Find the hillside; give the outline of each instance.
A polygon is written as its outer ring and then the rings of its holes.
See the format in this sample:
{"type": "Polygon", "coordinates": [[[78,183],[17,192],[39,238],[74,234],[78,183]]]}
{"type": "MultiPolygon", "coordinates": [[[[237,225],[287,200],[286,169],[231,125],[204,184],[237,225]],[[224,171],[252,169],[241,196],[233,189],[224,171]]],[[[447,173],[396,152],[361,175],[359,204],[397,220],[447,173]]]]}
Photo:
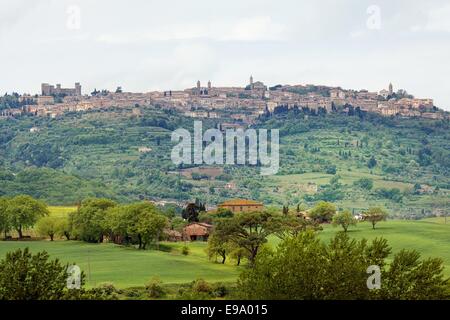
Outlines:
{"type": "MultiPolygon", "coordinates": [[[[170,161],[170,152],[174,144],[170,141],[170,133],[177,128],[192,129],[193,119],[184,117],[173,112],[152,107],[141,107],[142,116],[135,116],[130,108],[113,109],[80,113],[68,113],[58,119],[25,117],[0,121],[0,196],[26,193],[58,205],[72,205],[87,197],[108,197],[124,202],[140,199],[167,199],[181,202],[198,197],[212,205],[231,197],[250,198],[269,204],[309,205],[319,200],[333,201],[340,207],[359,210],[375,204],[388,207],[394,215],[417,217],[448,212],[450,208],[450,133],[448,121],[417,119],[387,118],[369,114],[349,115],[336,113],[316,116],[305,114],[301,111],[282,113],[262,118],[255,127],[280,129],[280,170],[276,176],[259,177],[259,168],[247,166],[177,167],[170,161]]],[[[231,120],[223,119],[203,119],[203,130],[231,120]]]]}

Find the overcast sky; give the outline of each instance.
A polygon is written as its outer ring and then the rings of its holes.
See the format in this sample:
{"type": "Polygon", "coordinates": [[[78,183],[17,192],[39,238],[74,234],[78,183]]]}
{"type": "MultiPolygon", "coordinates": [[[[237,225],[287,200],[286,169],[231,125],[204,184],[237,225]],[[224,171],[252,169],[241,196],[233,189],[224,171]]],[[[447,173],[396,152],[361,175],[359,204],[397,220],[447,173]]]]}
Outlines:
{"type": "Polygon", "coordinates": [[[215,86],[245,86],[250,75],[268,85],[283,84],[320,84],[378,91],[393,83],[395,89],[402,88],[418,97],[432,97],[438,107],[450,110],[449,76],[450,72],[450,0],[422,1],[418,0],[378,1],[353,0],[293,1],[238,0],[214,1],[189,0],[173,1],[130,0],[126,1],[104,0],[0,0],[0,92],[39,93],[41,82],[60,83],[65,87],[72,87],[75,82],[81,82],[85,94],[96,88],[113,90],[119,85],[126,91],[142,91],[180,89],[194,86],[198,79],[205,84],[210,79],[215,86]]]}

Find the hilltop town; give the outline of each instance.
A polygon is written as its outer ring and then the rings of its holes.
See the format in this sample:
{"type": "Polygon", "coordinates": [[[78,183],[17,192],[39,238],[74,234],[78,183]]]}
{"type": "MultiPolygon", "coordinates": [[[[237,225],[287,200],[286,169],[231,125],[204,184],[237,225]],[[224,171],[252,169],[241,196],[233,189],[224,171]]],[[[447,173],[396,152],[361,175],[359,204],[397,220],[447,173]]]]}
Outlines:
{"type": "Polygon", "coordinates": [[[139,107],[150,105],[174,109],[189,117],[198,118],[220,118],[225,111],[232,119],[250,124],[262,114],[275,111],[278,107],[289,108],[306,108],[317,112],[324,111],[328,112],[338,109],[347,111],[351,108],[386,116],[419,117],[434,119],[448,118],[447,114],[435,106],[432,99],[427,98],[423,99],[415,98],[404,90],[399,90],[395,92],[392,84],[378,92],[370,92],[366,90],[348,90],[336,87],[313,85],[276,85],[270,88],[260,81],[254,81],[252,75],[247,85],[243,87],[214,87],[210,80],[204,87],[199,80],[194,87],[183,90],[156,91],[144,93],[123,92],[120,86],[113,92],[106,90],[95,90],[88,95],[83,95],[80,83],[75,83],[74,88],[62,88],[60,84],[54,86],[46,83],[42,83],[40,94],[33,95],[25,94],[21,95],[15,94],[18,101],[16,108],[1,108],[0,117],[16,116],[24,113],[39,116],[46,116],[55,118],[67,112],[77,112],[95,109],[106,109],[114,107],[134,107],[133,112],[139,115],[139,107]]]}

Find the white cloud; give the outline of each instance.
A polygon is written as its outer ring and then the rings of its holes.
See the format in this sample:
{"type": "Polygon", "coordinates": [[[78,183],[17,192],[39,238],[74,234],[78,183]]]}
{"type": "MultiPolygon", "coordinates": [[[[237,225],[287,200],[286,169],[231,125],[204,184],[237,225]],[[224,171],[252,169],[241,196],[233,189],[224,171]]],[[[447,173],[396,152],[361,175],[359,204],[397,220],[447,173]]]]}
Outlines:
{"type": "Polygon", "coordinates": [[[43,1],[37,0],[32,1],[22,0],[3,0],[0,6],[0,32],[6,32],[12,29],[17,23],[26,18],[26,16],[36,8],[43,1]]]}
{"type": "Polygon", "coordinates": [[[450,4],[448,4],[442,7],[436,7],[431,9],[428,14],[428,21],[425,27],[426,30],[431,31],[439,31],[450,32],[450,4]]]}
{"type": "Polygon", "coordinates": [[[250,41],[273,40],[281,40],[285,38],[285,35],[283,33],[286,27],[281,24],[273,22],[270,16],[258,16],[256,17],[248,18],[240,20],[231,27],[229,32],[225,31],[223,35],[218,37],[224,40],[250,41]]]}
{"type": "Polygon", "coordinates": [[[218,41],[265,41],[270,40],[275,41],[279,41],[285,38],[283,32],[285,29],[283,25],[273,22],[271,16],[256,16],[254,17],[244,18],[234,21],[212,21],[204,23],[190,24],[175,24],[159,25],[154,27],[150,30],[138,32],[140,33],[132,32],[109,33],[99,35],[96,40],[103,43],[120,45],[127,44],[157,41],[170,41],[189,40],[204,39],[218,41]]]}

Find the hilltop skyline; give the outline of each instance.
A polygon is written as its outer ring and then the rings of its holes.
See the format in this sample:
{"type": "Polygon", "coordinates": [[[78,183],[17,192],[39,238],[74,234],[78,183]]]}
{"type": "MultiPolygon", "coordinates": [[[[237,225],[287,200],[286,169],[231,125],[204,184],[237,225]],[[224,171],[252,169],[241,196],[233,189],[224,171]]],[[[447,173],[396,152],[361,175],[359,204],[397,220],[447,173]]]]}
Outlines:
{"type": "Polygon", "coordinates": [[[398,88],[404,88],[418,97],[433,97],[437,106],[448,111],[450,107],[446,76],[450,71],[447,60],[450,55],[450,5],[444,1],[398,1],[394,3],[384,0],[376,2],[347,0],[338,5],[329,0],[316,3],[289,1],[274,2],[256,1],[217,3],[198,1],[188,4],[181,1],[171,1],[165,4],[153,1],[137,1],[131,6],[119,1],[58,1],[40,0],[31,2],[6,0],[0,12],[0,39],[5,45],[0,53],[3,74],[9,75],[0,79],[0,93],[16,91],[32,93],[38,90],[36,83],[45,82],[69,85],[82,80],[87,93],[96,88],[114,88],[121,85],[126,91],[139,92],[186,89],[199,79],[203,82],[210,80],[218,86],[243,85],[250,74],[270,85],[281,84],[313,84],[379,91],[391,82],[398,88]]]}

